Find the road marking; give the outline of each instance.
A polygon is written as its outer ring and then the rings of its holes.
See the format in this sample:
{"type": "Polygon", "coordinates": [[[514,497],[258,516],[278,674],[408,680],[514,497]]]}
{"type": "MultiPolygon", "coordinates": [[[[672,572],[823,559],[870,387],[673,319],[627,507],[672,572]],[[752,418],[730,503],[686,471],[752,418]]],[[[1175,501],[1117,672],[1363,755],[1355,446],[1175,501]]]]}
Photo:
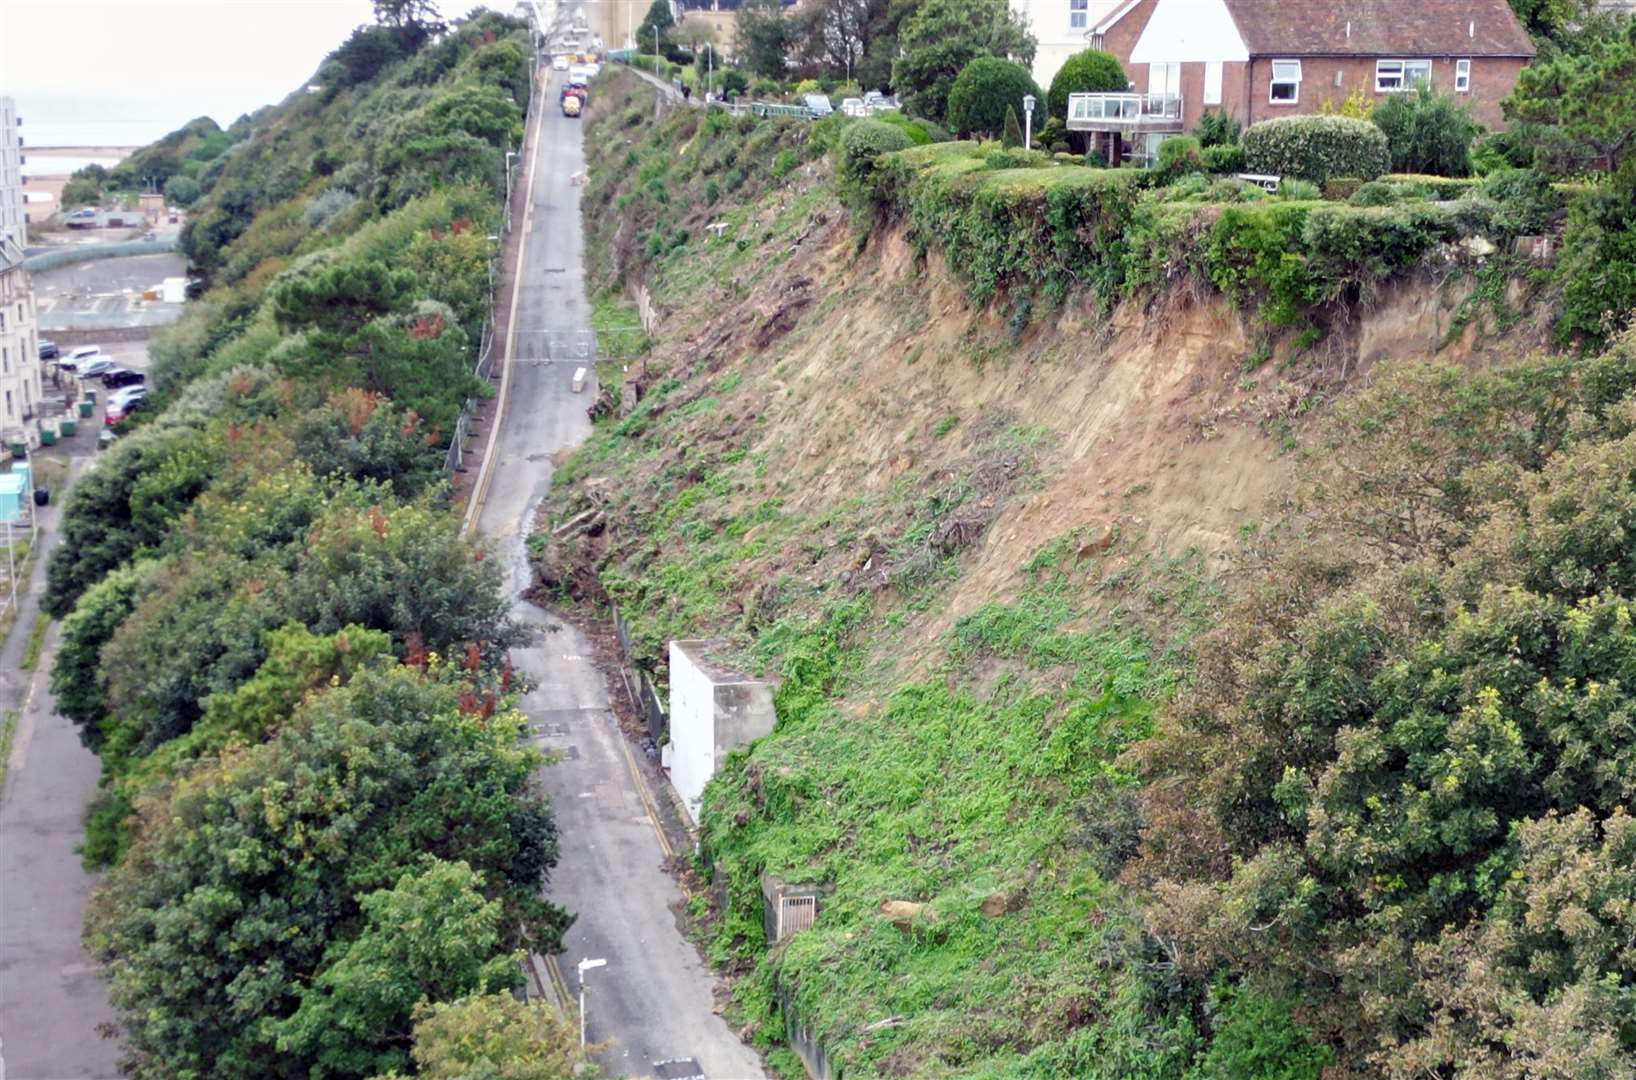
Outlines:
{"type": "Polygon", "coordinates": [[[662,827],[657,810],[622,731],[616,731],[614,737],[619,744],[645,812],[659,842],[662,852],[667,859],[674,856],[674,851],[662,827]]]}
{"type": "Polygon", "coordinates": [[[533,147],[529,150],[528,171],[522,227],[516,263],[513,269],[513,285],[506,334],[506,347],[502,362],[501,383],[497,394],[495,411],[490,423],[490,443],[483,459],[467,512],[463,532],[468,536],[474,533],[498,455],[505,409],[510,392],[516,321],[518,315],[520,290],[526,268],[526,253],[534,204],[533,194],[536,175],[544,97],[543,93],[537,93],[533,106],[533,147]]]}

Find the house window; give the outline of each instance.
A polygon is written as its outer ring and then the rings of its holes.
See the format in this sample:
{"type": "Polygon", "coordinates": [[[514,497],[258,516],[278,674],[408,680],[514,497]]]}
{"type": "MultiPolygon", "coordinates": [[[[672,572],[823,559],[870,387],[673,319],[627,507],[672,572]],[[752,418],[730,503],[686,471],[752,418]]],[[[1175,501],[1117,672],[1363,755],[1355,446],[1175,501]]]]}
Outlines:
{"type": "Polygon", "coordinates": [[[9,348],[0,348],[0,373],[9,374],[10,369],[9,362],[9,348]]]}
{"type": "Polygon", "coordinates": [[[7,418],[10,419],[13,415],[12,391],[5,391],[6,409],[7,418]]]}
{"type": "Polygon", "coordinates": [[[1272,65],[1272,75],[1269,94],[1269,102],[1275,104],[1296,104],[1299,99],[1299,88],[1301,80],[1301,62],[1297,60],[1273,60],[1272,65]]]}
{"type": "Polygon", "coordinates": [[[1085,29],[1088,25],[1088,0],[1069,0],[1070,28],[1077,29],[1085,29]]]}
{"type": "Polygon", "coordinates": [[[1431,80],[1431,62],[1427,60],[1378,60],[1376,67],[1376,93],[1397,92],[1411,89],[1420,84],[1429,85],[1431,80]]]}
{"type": "Polygon", "coordinates": [[[1204,84],[1202,101],[1203,105],[1220,105],[1222,101],[1222,91],[1223,69],[1222,63],[1218,61],[1208,61],[1205,66],[1204,84]]]}
{"type": "Polygon", "coordinates": [[[1456,61],[1454,88],[1457,93],[1466,93],[1470,91],[1471,68],[1471,59],[1461,59],[1456,61]]]}

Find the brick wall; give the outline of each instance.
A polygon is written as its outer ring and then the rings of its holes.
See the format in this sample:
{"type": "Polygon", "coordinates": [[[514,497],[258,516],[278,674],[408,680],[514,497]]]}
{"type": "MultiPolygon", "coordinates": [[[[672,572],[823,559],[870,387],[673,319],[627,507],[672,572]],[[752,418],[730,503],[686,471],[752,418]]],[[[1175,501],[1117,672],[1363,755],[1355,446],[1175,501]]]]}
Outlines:
{"type": "MultiPolygon", "coordinates": [[[[1286,115],[1318,112],[1326,101],[1337,107],[1350,95],[1361,88],[1368,101],[1379,104],[1391,94],[1375,92],[1375,58],[1303,57],[1299,103],[1287,105],[1269,102],[1272,62],[1270,57],[1255,57],[1249,63],[1248,97],[1240,99],[1238,117],[1246,123],[1286,115]]],[[[1470,106],[1474,118],[1491,129],[1504,128],[1499,102],[1509,94],[1525,61],[1520,58],[1491,58],[1473,57],[1470,92],[1455,95],[1470,106]]],[[[1447,92],[1455,89],[1455,58],[1432,59],[1431,86],[1447,92]]]]}

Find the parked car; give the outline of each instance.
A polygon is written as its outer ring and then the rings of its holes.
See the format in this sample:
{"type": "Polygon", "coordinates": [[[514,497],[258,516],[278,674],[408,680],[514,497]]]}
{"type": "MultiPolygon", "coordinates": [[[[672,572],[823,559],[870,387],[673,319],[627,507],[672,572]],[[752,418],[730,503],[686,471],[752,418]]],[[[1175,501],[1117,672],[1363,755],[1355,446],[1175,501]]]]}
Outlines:
{"type": "Polygon", "coordinates": [[[109,407],[117,406],[122,408],[130,402],[147,396],[148,388],[144,385],[136,385],[115,391],[109,395],[107,403],[109,407]]]}
{"type": "Polygon", "coordinates": [[[104,414],[104,427],[112,427],[120,423],[131,413],[145,407],[147,397],[144,393],[127,396],[117,396],[110,399],[104,414]]]}
{"type": "Polygon", "coordinates": [[[577,118],[581,116],[583,107],[581,97],[575,94],[568,94],[563,97],[561,103],[561,110],[564,117],[577,118]]]}
{"type": "Polygon", "coordinates": [[[570,68],[567,57],[562,55],[558,55],[553,58],[552,66],[555,71],[566,71],[570,68]]]}
{"type": "Polygon", "coordinates": [[[96,356],[80,363],[77,367],[77,375],[81,380],[100,377],[115,369],[116,365],[111,358],[104,356],[96,356]]]}
{"type": "Polygon", "coordinates": [[[76,364],[101,355],[100,346],[93,345],[76,348],[69,353],[68,360],[76,364]]]}
{"type": "Polygon", "coordinates": [[[803,103],[811,112],[815,119],[830,115],[834,112],[832,104],[827,96],[822,94],[807,94],[803,96],[803,103]]]}
{"type": "Polygon", "coordinates": [[[60,352],[58,346],[52,341],[48,339],[39,339],[38,344],[40,360],[51,360],[60,358],[60,352]]]}
{"type": "Polygon", "coordinates": [[[104,386],[109,389],[114,389],[142,384],[145,384],[146,377],[144,373],[125,368],[114,367],[104,372],[101,377],[104,386]]]}

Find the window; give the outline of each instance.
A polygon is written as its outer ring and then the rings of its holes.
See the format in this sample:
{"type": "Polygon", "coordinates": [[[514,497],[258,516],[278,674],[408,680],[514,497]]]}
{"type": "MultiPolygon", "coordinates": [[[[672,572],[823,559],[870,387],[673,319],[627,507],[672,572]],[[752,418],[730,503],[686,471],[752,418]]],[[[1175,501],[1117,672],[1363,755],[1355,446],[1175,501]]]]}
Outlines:
{"type": "Polygon", "coordinates": [[[6,413],[9,420],[13,415],[12,391],[9,390],[5,391],[6,409],[6,413]]]}
{"type": "Polygon", "coordinates": [[[1376,67],[1376,92],[1397,92],[1411,89],[1420,84],[1429,85],[1431,80],[1431,62],[1427,60],[1378,60],[1376,67]]]}
{"type": "Polygon", "coordinates": [[[0,373],[9,374],[10,369],[9,362],[9,348],[0,347],[0,373]]]}
{"type": "Polygon", "coordinates": [[[1269,93],[1269,101],[1274,104],[1296,104],[1299,99],[1299,88],[1301,80],[1301,62],[1297,60],[1273,60],[1272,65],[1272,75],[1269,93]]]}
{"type": "Polygon", "coordinates": [[[1085,29],[1088,25],[1088,6],[1089,0],[1069,0],[1070,28],[1077,29],[1085,29]]]}
{"type": "Polygon", "coordinates": [[[1456,61],[1454,90],[1458,93],[1466,93],[1470,91],[1471,68],[1472,61],[1468,59],[1461,59],[1456,61]]]}
{"type": "Polygon", "coordinates": [[[1180,62],[1149,63],[1148,94],[1153,95],[1166,95],[1174,97],[1180,95],[1181,67],[1180,62]]]}
{"type": "Polygon", "coordinates": [[[1223,67],[1220,61],[1208,61],[1205,66],[1204,85],[1202,103],[1206,105],[1220,105],[1222,101],[1222,89],[1223,67]]]}

